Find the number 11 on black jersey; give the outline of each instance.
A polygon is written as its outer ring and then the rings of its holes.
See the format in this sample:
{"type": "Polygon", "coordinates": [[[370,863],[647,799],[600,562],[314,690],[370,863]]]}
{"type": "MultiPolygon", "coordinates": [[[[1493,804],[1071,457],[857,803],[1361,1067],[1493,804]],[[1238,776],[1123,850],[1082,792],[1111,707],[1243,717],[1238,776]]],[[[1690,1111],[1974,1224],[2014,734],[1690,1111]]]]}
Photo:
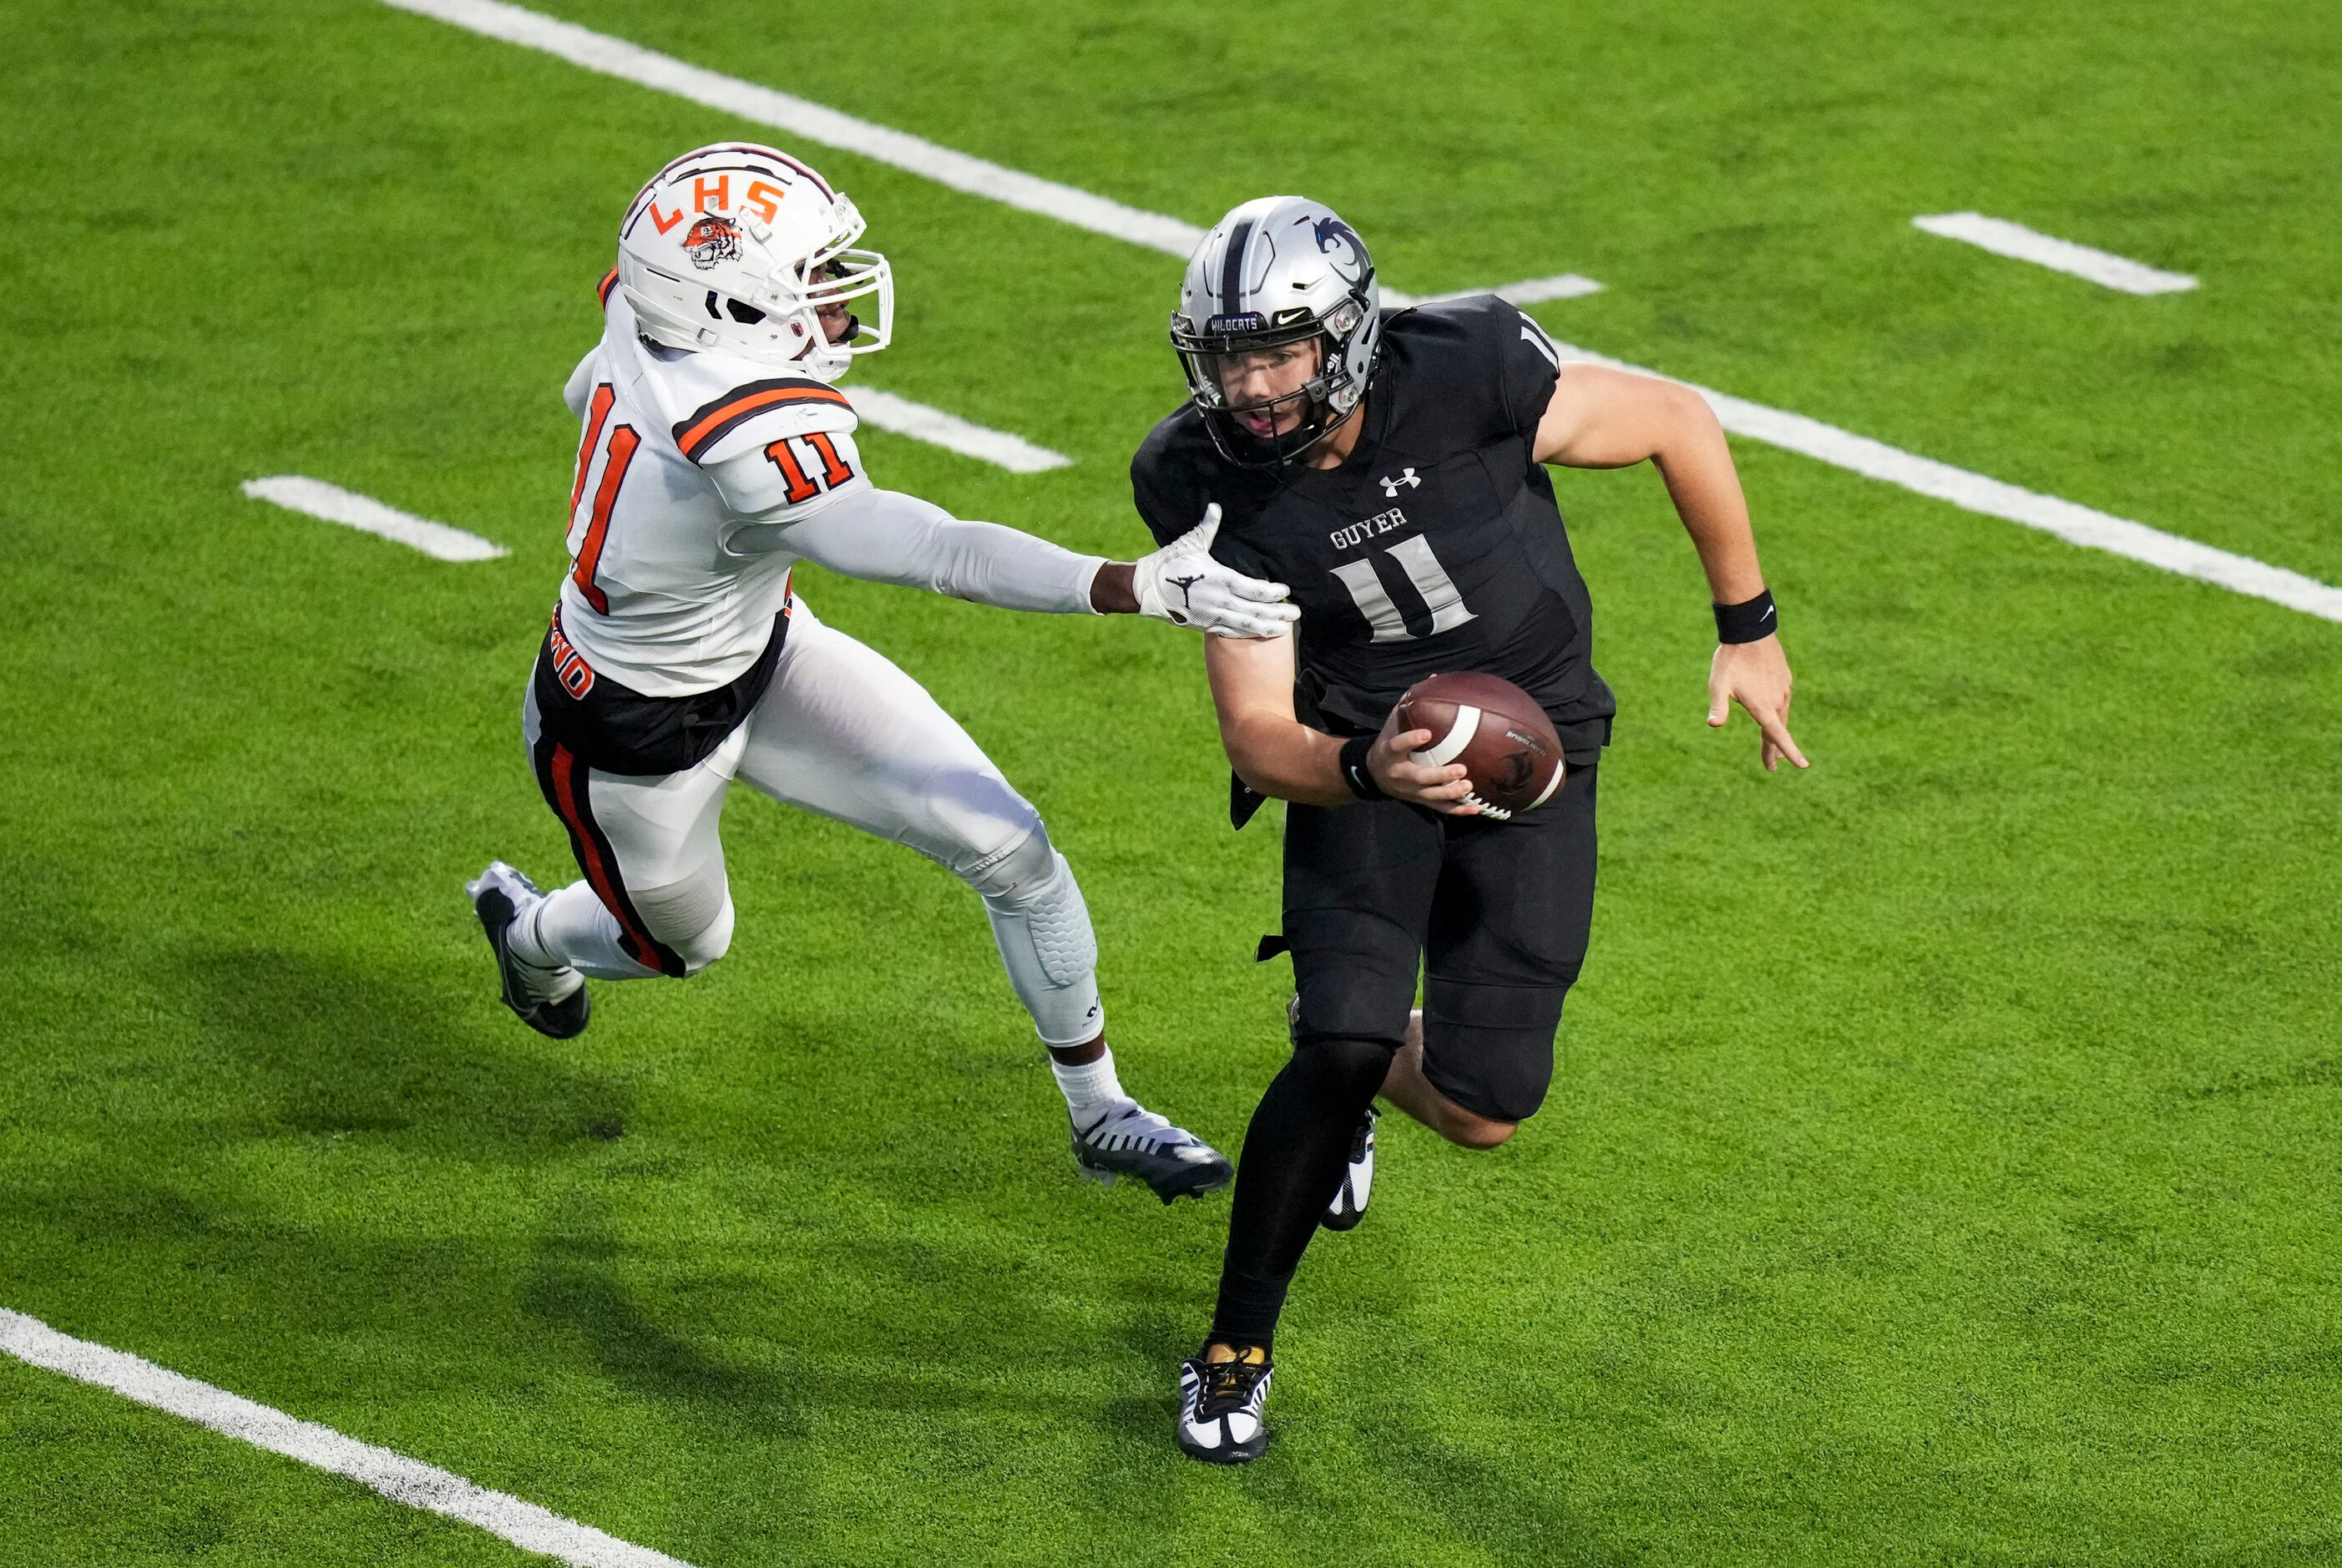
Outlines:
{"type": "MultiPolygon", "coordinates": [[[[1418,534],[1379,553],[1397,563],[1432,613],[1431,634],[1436,635],[1476,619],[1426,538],[1418,534]]],[[[1333,574],[1341,582],[1372,629],[1372,641],[1379,644],[1414,638],[1369,557],[1352,561],[1334,569],[1333,574]]]]}

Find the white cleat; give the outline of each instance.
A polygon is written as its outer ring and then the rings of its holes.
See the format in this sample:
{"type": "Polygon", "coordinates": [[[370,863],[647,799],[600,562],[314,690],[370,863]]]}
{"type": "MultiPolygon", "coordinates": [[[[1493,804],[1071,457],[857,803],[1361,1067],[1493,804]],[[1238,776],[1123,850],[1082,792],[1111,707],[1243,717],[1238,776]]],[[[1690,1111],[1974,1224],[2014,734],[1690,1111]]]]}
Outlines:
{"type": "Polygon", "coordinates": [[[1086,1125],[1076,1121],[1072,1129],[1072,1151],[1083,1175],[1107,1186],[1125,1174],[1144,1181],[1166,1205],[1181,1195],[1199,1197],[1227,1185],[1234,1174],[1230,1162],[1201,1139],[1126,1099],[1119,1106],[1094,1114],[1086,1125]]]}
{"type": "Polygon", "coordinates": [[[1356,1131],[1344,1179],[1321,1222],[1324,1228],[1339,1232],[1354,1229],[1360,1222],[1368,1205],[1376,1162],[1376,1127],[1379,1111],[1369,1106],[1356,1131]]]}
{"type": "Polygon", "coordinates": [[[525,1024],[555,1040],[571,1038],[583,1032],[590,1018],[590,1003],[582,974],[568,965],[548,968],[527,963],[511,950],[509,927],[545,897],[527,877],[502,861],[495,861],[465,888],[494,953],[499,971],[502,1000],[525,1024]]]}

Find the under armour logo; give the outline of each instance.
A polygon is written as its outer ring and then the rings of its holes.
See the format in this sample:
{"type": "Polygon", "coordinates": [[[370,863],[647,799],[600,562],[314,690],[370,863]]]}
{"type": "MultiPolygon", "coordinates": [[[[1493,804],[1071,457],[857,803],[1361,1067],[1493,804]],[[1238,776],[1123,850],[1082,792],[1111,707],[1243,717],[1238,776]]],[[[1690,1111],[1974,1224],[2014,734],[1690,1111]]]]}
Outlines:
{"type": "Polygon", "coordinates": [[[1384,477],[1376,481],[1384,487],[1388,497],[1396,498],[1402,484],[1410,487],[1419,486],[1421,482],[1414,467],[1410,466],[1403,469],[1401,475],[1397,478],[1384,477]]]}

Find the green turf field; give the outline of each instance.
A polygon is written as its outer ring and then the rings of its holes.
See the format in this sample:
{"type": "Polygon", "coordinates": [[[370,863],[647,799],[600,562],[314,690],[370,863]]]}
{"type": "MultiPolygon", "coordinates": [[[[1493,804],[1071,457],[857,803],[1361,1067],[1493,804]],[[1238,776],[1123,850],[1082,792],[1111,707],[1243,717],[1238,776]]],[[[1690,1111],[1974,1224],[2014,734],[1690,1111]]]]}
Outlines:
{"type": "MultiPolygon", "coordinates": [[[[591,1032],[556,1046],[504,1013],[460,883],[493,854],[557,881],[567,852],[519,751],[516,702],[555,582],[575,431],[557,389],[593,336],[616,217],[645,174],[686,146],[767,129],[364,0],[32,0],[10,12],[0,137],[0,307],[18,388],[0,430],[0,714],[12,738],[0,825],[0,1303],[709,1568],[772,1563],[2280,1563],[2342,1562],[2341,625],[2093,552],[1763,446],[1736,444],[1783,613],[1810,774],[1761,775],[1751,730],[1703,727],[1708,613],[1695,560],[1648,472],[1559,478],[1622,713],[1604,775],[1604,892],[1546,1110],[1502,1152],[1471,1155],[1388,1119],[1372,1218],[1312,1249],[1278,1343],[1277,1447],[1240,1473],[1187,1463],[1169,1443],[1171,1371],[1205,1326],[1226,1212],[1077,1182],[1055,1093],[971,896],[925,861],[741,793],[726,824],[740,931],[728,959],[692,983],[600,988],[591,1032]],[[243,479],[309,474],[505,544],[508,559],[456,566],[242,498],[243,479]]],[[[1333,202],[1420,294],[1577,270],[1607,292],[1536,308],[1555,336],[2317,577],[2341,582],[2342,35],[2317,5],[1723,5],[1130,8],[1096,0],[940,5],[558,1],[562,16],[1003,163],[1198,224],[1273,188],[1333,202]],[[1911,216],[1970,207],[2203,278],[2200,291],[2140,299],[1913,231],[1911,216]]],[[[1043,809],[1089,893],[1125,1084],[1229,1149],[1281,1055],[1286,968],[1247,962],[1276,914],[1276,814],[1236,837],[1193,642],[1161,625],[1023,617],[824,577],[807,598],[926,683],[1043,809]]],[[[880,482],[1093,550],[1142,550],[1124,465],[1181,386],[1161,334],[1176,261],[801,143],[859,202],[899,275],[898,339],[867,380],[1076,458],[1026,478],[879,432],[862,439],[880,482]]],[[[0,1356],[0,1563],[521,1563],[495,1539],[0,1356]]]]}

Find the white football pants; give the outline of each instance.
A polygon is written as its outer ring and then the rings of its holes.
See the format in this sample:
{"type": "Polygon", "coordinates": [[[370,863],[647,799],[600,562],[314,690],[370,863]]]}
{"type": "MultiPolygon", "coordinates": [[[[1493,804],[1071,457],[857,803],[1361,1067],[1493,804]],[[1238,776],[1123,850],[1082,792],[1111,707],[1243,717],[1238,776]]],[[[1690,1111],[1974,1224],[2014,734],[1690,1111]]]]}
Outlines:
{"type": "MultiPolygon", "coordinates": [[[[1009,979],[1047,1045],[1084,1044],[1104,1030],[1095,972],[1096,947],[1085,902],[1065,858],[1052,847],[1037,813],[926,691],[877,652],[818,621],[799,599],[770,685],[748,716],[709,757],[686,772],[651,778],[614,774],[556,758],[545,787],[570,834],[586,877],[549,895],[519,945],[604,980],[690,974],[725,954],[735,923],[717,822],[735,777],[761,793],[907,845],[949,869],[983,898],[1009,979]]],[[[540,725],[533,692],[524,702],[524,733],[534,758],[540,725]]]]}

